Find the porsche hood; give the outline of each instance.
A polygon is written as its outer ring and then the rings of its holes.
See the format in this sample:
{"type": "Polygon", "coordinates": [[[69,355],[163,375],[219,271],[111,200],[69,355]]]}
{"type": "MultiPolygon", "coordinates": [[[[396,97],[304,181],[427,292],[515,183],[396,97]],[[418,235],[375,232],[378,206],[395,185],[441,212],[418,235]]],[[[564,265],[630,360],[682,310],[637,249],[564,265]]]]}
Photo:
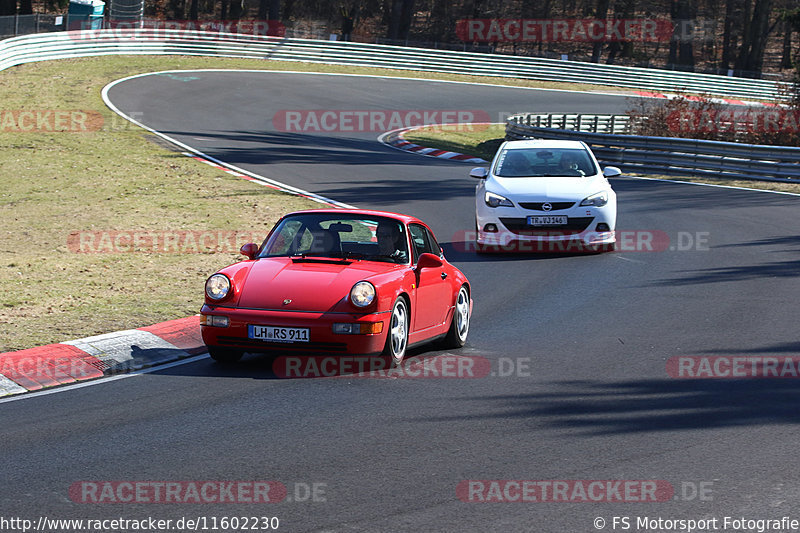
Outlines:
{"type": "Polygon", "coordinates": [[[318,258],[303,260],[282,257],[256,260],[252,262],[240,290],[238,306],[245,308],[296,311],[325,312],[333,310],[337,305],[346,300],[353,285],[359,281],[368,280],[377,275],[397,269],[398,265],[377,262],[325,260],[318,258]]]}

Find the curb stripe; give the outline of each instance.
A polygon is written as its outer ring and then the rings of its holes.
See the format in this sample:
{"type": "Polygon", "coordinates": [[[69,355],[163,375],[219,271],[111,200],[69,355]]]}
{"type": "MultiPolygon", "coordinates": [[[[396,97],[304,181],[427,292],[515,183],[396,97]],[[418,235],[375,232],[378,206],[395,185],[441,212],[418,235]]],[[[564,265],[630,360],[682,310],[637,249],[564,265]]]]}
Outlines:
{"type": "Polygon", "coordinates": [[[0,353],[0,397],[7,396],[93,379],[183,359],[206,351],[202,341],[198,316],[189,317],[168,321],[137,329],[121,331],[6,353],[0,353]]]}
{"type": "Polygon", "coordinates": [[[448,151],[440,149],[421,146],[405,140],[404,135],[406,132],[430,126],[431,125],[423,125],[389,131],[379,136],[378,141],[390,147],[409,152],[448,160],[468,162],[476,164],[487,164],[488,162],[475,156],[448,151]]]}

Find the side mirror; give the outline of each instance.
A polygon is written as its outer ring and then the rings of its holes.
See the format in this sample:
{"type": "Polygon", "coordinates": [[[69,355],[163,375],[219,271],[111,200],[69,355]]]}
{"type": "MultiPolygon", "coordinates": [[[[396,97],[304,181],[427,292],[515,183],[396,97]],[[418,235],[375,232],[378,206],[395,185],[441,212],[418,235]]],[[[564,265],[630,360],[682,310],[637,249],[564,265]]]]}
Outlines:
{"type": "Polygon", "coordinates": [[[485,179],[488,175],[488,169],[481,167],[475,167],[470,171],[469,176],[473,178],[480,179],[485,179]]]}
{"type": "Polygon", "coordinates": [[[254,243],[247,243],[241,247],[240,252],[243,255],[247,256],[249,260],[255,259],[256,255],[258,252],[259,246],[254,243]]]}
{"type": "Polygon", "coordinates": [[[419,256],[417,263],[417,269],[430,268],[434,268],[443,266],[443,261],[435,255],[430,253],[424,253],[419,256]]]}
{"type": "Polygon", "coordinates": [[[609,167],[605,167],[603,170],[603,175],[607,178],[620,176],[622,173],[620,169],[616,167],[610,166],[609,167]]]}

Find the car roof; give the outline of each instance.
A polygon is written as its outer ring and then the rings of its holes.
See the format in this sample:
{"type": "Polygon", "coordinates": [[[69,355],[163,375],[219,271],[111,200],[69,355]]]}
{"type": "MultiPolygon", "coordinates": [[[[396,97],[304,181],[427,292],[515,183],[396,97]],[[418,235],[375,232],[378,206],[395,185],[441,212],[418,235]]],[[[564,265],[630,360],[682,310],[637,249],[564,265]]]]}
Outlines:
{"type": "Polygon", "coordinates": [[[328,209],[317,209],[294,211],[283,216],[286,216],[309,213],[326,214],[327,213],[339,215],[353,215],[387,217],[394,218],[403,222],[406,224],[411,223],[425,223],[417,218],[412,216],[385,211],[375,210],[349,209],[330,208],[328,209]]]}
{"type": "Polygon", "coordinates": [[[587,149],[586,145],[582,141],[566,140],[534,139],[529,140],[522,140],[506,141],[502,146],[503,148],[508,149],[541,148],[558,148],[587,149]]]}

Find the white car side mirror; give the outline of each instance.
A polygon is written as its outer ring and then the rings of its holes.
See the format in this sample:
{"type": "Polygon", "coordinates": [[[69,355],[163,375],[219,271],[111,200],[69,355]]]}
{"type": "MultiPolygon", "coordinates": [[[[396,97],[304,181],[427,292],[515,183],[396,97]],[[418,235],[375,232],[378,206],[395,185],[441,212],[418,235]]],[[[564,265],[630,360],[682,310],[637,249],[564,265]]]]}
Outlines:
{"type": "Polygon", "coordinates": [[[620,169],[616,167],[610,166],[609,167],[605,167],[603,170],[603,175],[607,178],[620,176],[622,173],[620,169]]]}
{"type": "Polygon", "coordinates": [[[473,178],[480,179],[485,179],[488,175],[488,169],[481,167],[475,167],[470,171],[469,176],[473,178]]]}

